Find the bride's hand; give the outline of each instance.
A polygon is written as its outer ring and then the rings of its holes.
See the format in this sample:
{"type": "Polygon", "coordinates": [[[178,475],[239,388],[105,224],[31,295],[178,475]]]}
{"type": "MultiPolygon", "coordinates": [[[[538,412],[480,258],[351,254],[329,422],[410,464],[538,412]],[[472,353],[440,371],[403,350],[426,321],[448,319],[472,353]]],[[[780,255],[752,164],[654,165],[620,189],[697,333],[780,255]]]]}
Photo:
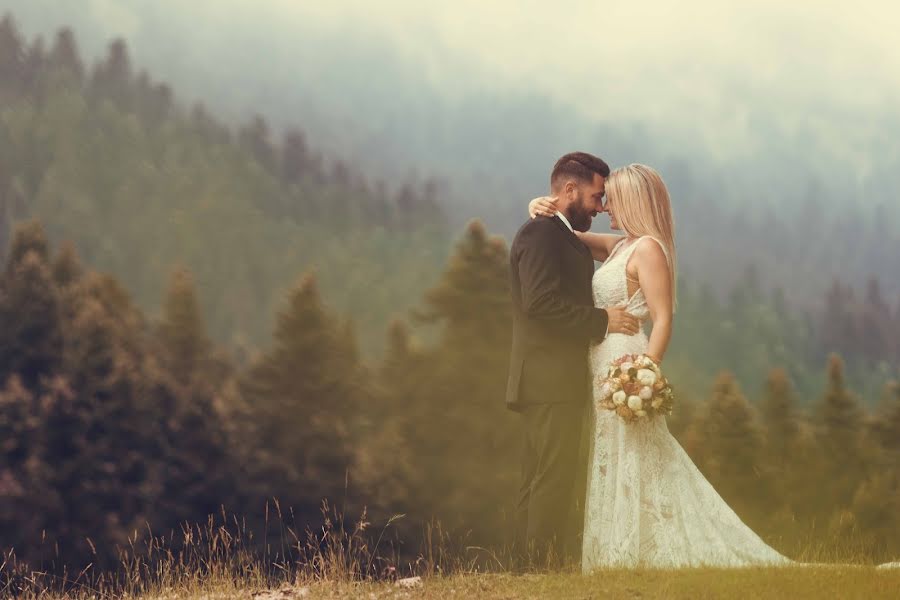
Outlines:
{"type": "Polygon", "coordinates": [[[556,204],[559,198],[546,196],[533,199],[528,206],[529,217],[533,218],[538,215],[550,217],[554,216],[557,211],[556,204]]]}

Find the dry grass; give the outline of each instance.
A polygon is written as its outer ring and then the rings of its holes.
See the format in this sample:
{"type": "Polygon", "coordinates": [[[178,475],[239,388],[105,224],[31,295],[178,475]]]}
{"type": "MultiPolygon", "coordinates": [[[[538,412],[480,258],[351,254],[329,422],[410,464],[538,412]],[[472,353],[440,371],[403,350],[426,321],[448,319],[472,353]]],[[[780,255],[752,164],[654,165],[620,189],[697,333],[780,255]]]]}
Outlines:
{"type": "MultiPolygon", "coordinates": [[[[120,566],[115,572],[95,573],[90,567],[79,573],[58,575],[31,569],[10,554],[0,561],[0,598],[83,599],[132,598],[146,600],[228,599],[285,600],[300,598],[504,598],[867,598],[900,598],[900,569],[877,569],[860,558],[857,565],[747,569],[613,570],[585,577],[570,570],[547,570],[518,575],[508,571],[509,560],[480,548],[455,549],[448,536],[436,523],[426,529],[422,551],[415,560],[403,564],[384,538],[398,515],[372,532],[365,515],[349,527],[338,514],[323,506],[325,525],[318,531],[297,532],[285,526],[278,504],[273,505],[279,535],[265,543],[261,552],[243,523],[235,517],[210,519],[204,527],[184,527],[180,537],[135,536],[120,554],[120,566]]],[[[810,547],[801,559],[823,560],[821,553],[810,547]]]]}
{"type": "MultiPolygon", "coordinates": [[[[827,567],[819,568],[746,569],[725,570],[695,569],[672,571],[610,571],[586,577],[571,573],[529,574],[524,575],[471,573],[422,578],[418,584],[407,587],[394,582],[308,580],[301,579],[267,587],[231,580],[194,580],[169,589],[159,589],[133,596],[129,594],[114,597],[136,597],[145,600],[224,600],[253,598],[257,600],[289,600],[303,598],[366,598],[370,599],[409,598],[511,599],[520,598],[576,599],[623,598],[789,598],[793,599],[854,598],[897,598],[900,593],[900,570],[877,570],[872,567],[827,567]]],[[[76,598],[103,597],[83,592],[69,595],[55,593],[41,596],[45,598],[76,598]]]]}

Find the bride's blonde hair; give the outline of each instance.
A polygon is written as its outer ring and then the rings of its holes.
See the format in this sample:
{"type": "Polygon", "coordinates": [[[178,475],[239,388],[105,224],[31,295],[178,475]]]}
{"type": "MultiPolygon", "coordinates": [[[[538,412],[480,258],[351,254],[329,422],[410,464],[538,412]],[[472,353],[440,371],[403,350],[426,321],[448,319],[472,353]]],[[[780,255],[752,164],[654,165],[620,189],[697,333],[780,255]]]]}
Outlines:
{"type": "Polygon", "coordinates": [[[676,303],[676,253],[674,237],[674,227],[669,194],[660,174],[652,168],[641,164],[632,164],[613,171],[607,180],[605,188],[610,205],[614,208],[616,220],[626,234],[632,237],[650,236],[656,239],[662,246],[668,262],[672,287],[673,301],[673,310],[676,303]]]}

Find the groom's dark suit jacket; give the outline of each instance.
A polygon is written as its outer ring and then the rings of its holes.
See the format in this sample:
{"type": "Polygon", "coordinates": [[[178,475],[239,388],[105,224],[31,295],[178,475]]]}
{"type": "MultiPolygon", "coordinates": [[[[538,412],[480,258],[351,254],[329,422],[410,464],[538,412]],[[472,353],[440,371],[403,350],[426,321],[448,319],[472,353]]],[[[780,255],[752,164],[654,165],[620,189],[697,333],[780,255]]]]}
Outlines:
{"type": "Polygon", "coordinates": [[[589,396],[590,384],[588,353],[590,339],[603,339],[608,325],[607,311],[593,307],[591,283],[594,270],[594,263],[590,251],[558,217],[539,217],[526,222],[516,234],[510,250],[511,284],[513,312],[512,351],[506,397],[507,406],[513,410],[520,410],[526,405],[585,402],[589,396]]]}

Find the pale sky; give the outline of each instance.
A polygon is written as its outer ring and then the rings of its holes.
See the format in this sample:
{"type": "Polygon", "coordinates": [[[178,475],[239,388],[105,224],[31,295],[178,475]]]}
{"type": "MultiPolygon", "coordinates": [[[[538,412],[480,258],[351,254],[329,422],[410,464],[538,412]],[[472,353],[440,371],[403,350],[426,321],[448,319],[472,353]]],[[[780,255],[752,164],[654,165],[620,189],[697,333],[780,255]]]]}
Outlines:
{"type": "MultiPolygon", "coordinates": [[[[196,35],[227,35],[228,25],[276,20],[283,26],[296,22],[298,33],[312,25],[334,33],[334,42],[352,44],[355,36],[375,33],[390,39],[396,47],[422,65],[423,71],[433,82],[453,86],[455,74],[486,82],[522,86],[559,98],[586,111],[640,119],[667,118],[682,105],[714,113],[741,109],[723,89],[747,97],[749,107],[771,101],[789,113],[792,106],[804,113],[825,95],[831,104],[850,111],[886,110],[900,102],[900,2],[885,0],[740,0],[603,0],[443,0],[192,0],[190,4],[173,3],[173,17],[204,23],[196,35]]],[[[110,25],[109,35],[128,35],[141,25],[124,4],[113,0],[89,0],[89,7],[110,25]]]]}
{"type": "Polygon", "coordinates": [[[455,0],[451,2],[424,2],[413,0],[339,0],[327,2],[273,0],[274,4],[348,33],[355,27],[374,27],[390,34],[395,41],[433,61],[440,61],[448,48],[493,76],[523,82],[590,108],[598,96],[618,98],[616,109],[639,111],[638,117],[646,117],[673,96],[712,102],[716,95],[710,83],[743,85],[810,103],[823,93],[843,98],[849,108],[882,107],[900,87],[900,2],[862,0],[839,2],[803,0],[774,1],[658,0],[650,2],[627,0],[608,2],[578,0],[548,2],[499,0],[455,0]]]}
{"type": "MultiPolygon", "coordinates": [[[[555,0],[443,0],[166,0],[85,0],[107,37],[136,34],[143,26],[134,6],[150,7],[171,18],[189,39],[227,41],[232,31],[248,28],[258,32],[271,29],[271,48],[282,49],[281,66],[289,69],[293,38],[318,32],[314,53],[354,44],[355,38],[382,38],[421,70],[417,75],[449,98],[455,93],[524,91],[553,98],[595,120],[623,119],[648,126],[663,140],[695,140],[723,159],[738,160],[767,150],[770,139],[758,124],[766,121],[789,135],[805,138],[814,130],[816,139],[862,166],[871,140],[884,137],[883,115],[900,118],[900,1],[878,0],[721,0],[555,0]]],[[[359,48],[375,48],[362,41],[359,48]]]]}

